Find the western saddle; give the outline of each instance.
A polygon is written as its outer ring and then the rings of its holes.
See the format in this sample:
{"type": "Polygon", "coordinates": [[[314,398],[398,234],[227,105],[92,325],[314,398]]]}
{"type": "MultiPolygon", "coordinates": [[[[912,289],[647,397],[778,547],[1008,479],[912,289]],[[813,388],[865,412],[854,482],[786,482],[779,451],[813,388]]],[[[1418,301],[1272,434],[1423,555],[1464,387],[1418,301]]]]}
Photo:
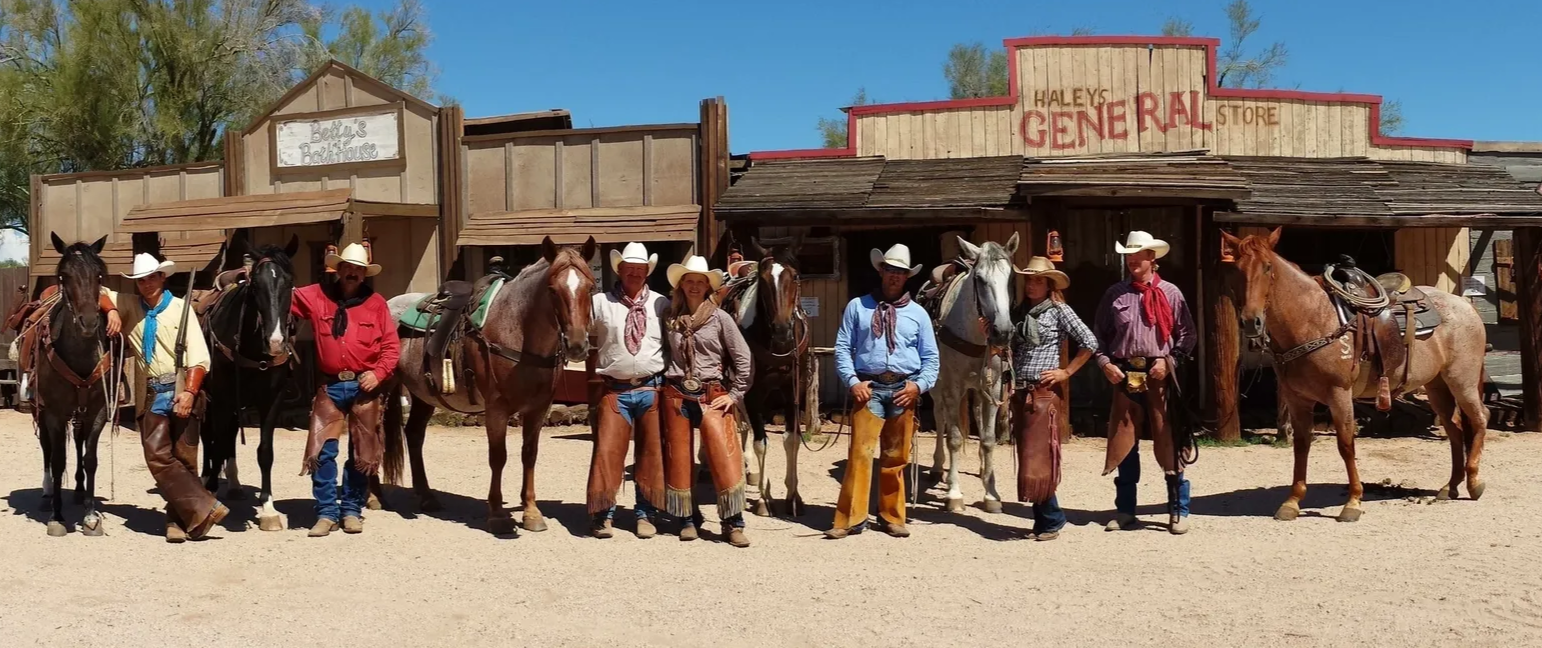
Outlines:
{"type": "MultiPolygon", "coordinates": [[[[501,256],[491,259],[491,272],[473,283],[461,280],[449,280],[442,283],[437,292],[424,298],[403,317],[405,327],[420,332],[425,339],[421,361],[421,371],[428,382],[441,394],[452,394],[458,391],[456,376],[472,377],[458,342],[467,334],[479,328],[484,322],[475,322],[473,316],[496,291],[512,277],[503,270],[501,256]],[[414,324],[408,324],[404,321],[411,315],[416,315],[414,324]]],[[[475,389],[467,394],[475,404],[475,389]]]]}
{"type": "Polygon", "coordinates": [[[1360,362],[1370,361],[1378,382],[1376,405],[1380,411],[1390,410],[1392,398],[1407,389],[1411,351],[1415,339],[1430,334],[1441,322],[1440,314],[1429,306],[1426,293],[1402,273],[1392,272],[1373,277],[1359,268],[1351,257],[1341,255],[1338,261],[1325,266],[1320,282],[1332,299],[1341,327],[1353,333],[1353,352],[1357,371],[1360,362]],[[1399,369],[1402,374],[1394,391],[1391,377],[1399,369]]]}

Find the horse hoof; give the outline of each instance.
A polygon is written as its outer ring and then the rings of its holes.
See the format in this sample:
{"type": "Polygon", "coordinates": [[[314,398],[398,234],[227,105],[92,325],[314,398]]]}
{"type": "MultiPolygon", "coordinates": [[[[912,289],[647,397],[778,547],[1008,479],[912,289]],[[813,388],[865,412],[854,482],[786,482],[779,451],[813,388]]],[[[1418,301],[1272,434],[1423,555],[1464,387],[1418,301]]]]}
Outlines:
{"type": "Polygon", "coordinates": [[[1299,505],[1287,502],[1279,507],[1274,516],[1276,520],[1283,521],[1292,521],[1298,518],[1300,512],[1299,505]]]}
{"type": "Polygon", "coordinates": [[[368,497],[366,503],[366,508],[369,510],[381,510],[383,507],[380,498],[372,493],[368,497]]]}
{"type": "Polygon", "coordinates": [[[285,528],[281,516],[275,515],[270,516],[259,516],[258,521],[258,528],[262,531],[270,531],[268,532],[281,531],[285,528]]]}
{"type": "Polygon", "coordinates": [[[1435,499],[1438,501],[1448,501],[1452,499],[1452,494],[1453,490],[1451,486],[1448,485],[1441,488],[1437,494],[1435,499]]]}
{"type": "Polygon", "coordinates": [[[1482,495],[1485,489],[1485,482],[1478,480],[1469,480],[1469,494],[1472,500],[1478,500],[1482,495]]]}
{"type": "Polygon", "coordinates": [[[435,496],[430,495],[419,499],[419,510],[425,512],[434,512],[442,510],[443,507],[435,496]]]}
{"type": "Polygon", "coordinates": [[[997,514],[1002,512],[1002,503],[998,500],[985,500],[982,505],[983,510],[988,513],[997,514]]]}
{"type": "Polygon", "coordinates": [[[1363,511],[1358,508],[1352,508],[1345,506],[1337,518],[1338,522],[1356,522],[1361,518],[1363,511]]]}
{"type": "Polygon", "coordinates": [[[499,517],[488,519],[488,529],[494,535],[515,535],[515,527],[512,519],[505,517],[499,517]]]}
{"type": "Polygon", "coordinates": [[[230,488],[224,498],[227,501],[242,501],[248,498],[243,488],[230,488]]]}
{"type": "Polygon", "coordinates": [[[104,529],[100,519],[93,523],[89,522],[83,522],[80,529],[83,536],[92,537],[99,537],[104,535],[104,529]]]}
{"type": "Polygon", "coordinates": [[[956,499],[951,498],[947,500],[946,507],[946,511],[951,512],[963,512],[965,508],[962,498],[956,499]]]}
{"type": "Polygon", "coordinates": [[[66,536],[68,532],[67,528],[63,523],[54,521],[47,522],[47,535],[51,537],[62,537],[66,536]]]}
{"type": "Polygon", "coordinates": [[[531,532],[542,532],[547,530],[548,526],[544,518],[539,515],[525,515],[522,520],[522,528],[531,532]]]}
{"type": "Polygon", "coordinates": [[[765,498],[761,498],[756,501],[753,511],[754,514],[761,517],[772,517],[772,512],[768,502],[765,498]]]}

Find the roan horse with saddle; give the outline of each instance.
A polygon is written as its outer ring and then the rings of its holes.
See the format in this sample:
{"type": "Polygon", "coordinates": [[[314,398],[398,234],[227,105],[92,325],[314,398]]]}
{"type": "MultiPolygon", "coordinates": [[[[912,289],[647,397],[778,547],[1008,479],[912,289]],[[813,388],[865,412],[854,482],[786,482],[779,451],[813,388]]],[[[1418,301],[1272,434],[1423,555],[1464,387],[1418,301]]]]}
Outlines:
{"type": "Polygon", "coordinates": [[[1341,254],[1337,262],[1326,266],[1318,281],[1332,296],[1341,331],[1324,341],[1304,344],[1281,355],[1277,361],[1284,363],[1311,351],[1340,337],[1346,332],[1353,333],[1353,353],[1357,361],[1370,361],[1377,380],[1376,406],[1381,412],[1390,410],[1394,391],[1400,394],[1407,390],[1409,373],[1408,353],[1418,335],[1430,333],[1441,323],[1440,313],[1429,306],[1425,292],[1414,286],[1406,275],[1394,271],[1373,277],[1359,268],[1351,257],[1341,254]],[[1396,377],[1396,390],[1392,387],[1396,377]]]}

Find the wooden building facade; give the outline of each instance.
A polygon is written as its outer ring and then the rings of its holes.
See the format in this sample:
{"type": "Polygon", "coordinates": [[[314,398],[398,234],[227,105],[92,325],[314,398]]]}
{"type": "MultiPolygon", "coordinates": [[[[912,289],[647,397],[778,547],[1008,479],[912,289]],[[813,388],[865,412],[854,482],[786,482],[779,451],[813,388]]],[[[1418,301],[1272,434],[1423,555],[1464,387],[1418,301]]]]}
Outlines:
{"type": "MultiPolygon", "coordinates": [[[[750,153],[750,167],[718,204],[718,219],[760,236],[798,235],[833,240],[841,275],[804,281],[804,291],[817,300],[815,345],[830,345],[841,307],[848,298],[869,288],[868,249],[907,241],[919,263],[937,263],[952,255],[956,233],[976,242],[1025,235],[1018,257],[1044,253],[1050,230],[1064,243],[1063,269],[1073,278],[1068,301],[1089,320],[1105,287],[1123,278],[1124,268],[1112,245],[1132,229],[1146,230],[1173,245],[1159,272],[1184,290],[1194,311],[1203,343],[1179,376],[1190,393],[1210,393],[1211,414],[1226,437],[1237,433],[1235,388],[1211,389],[1235,381],[1239,348],[1217,348],[1215,332],[1237,326],[1216,307],[1221,294],[1218,229],[1246,234],[1286,224],[1281,253],[1310,267],[1349,253],[1370,271],[1402,270],[1419,283],[1458,293],[1469,271],[1471,228],[1534,222],[1542,215],[1542,201],[1495,167],[1467,164],[1472,141],[1384,136],[1379,131],[1380,96],[1227,88],[1218,85],[1216,38],[1093,36],[1008,39],[1009,93],[1002,97],[850,107],[847,148],[750,153]],[[963,168],[1008,159],[1017,177],[1010,192],[976,192],[974,201],[950,192],[883,206],[872,198],[897,186],[920,188],[929,181],[956,187],[963,168]],[[926,161],[925,177],[885,183],[890,165],[926,161]]],[[[1085,371],[1072,388],[1073,406],[1105,405],[1107,386],[1085,371]]],[[[1267,362],[1258,354],[1243,361],[1267,362]]]]}

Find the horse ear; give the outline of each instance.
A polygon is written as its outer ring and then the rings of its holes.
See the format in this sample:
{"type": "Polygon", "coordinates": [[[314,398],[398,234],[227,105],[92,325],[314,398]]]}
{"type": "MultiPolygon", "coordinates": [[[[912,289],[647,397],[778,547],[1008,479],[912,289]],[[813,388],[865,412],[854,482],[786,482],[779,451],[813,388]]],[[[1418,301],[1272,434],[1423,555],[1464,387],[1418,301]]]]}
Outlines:
{"type": "Polygon", "coordinates": [[[1272,250],[1278,243],[1283,229],[1283,225],[1272,230],[1268,238],[1269,244],[1272,250]]]}
{"type": "Polygon", "coordinates": [[[957,236],[960,247],[960,251],[962,256],[967,260],[972,261],[977,259],[981,251],[980,247],[972,243],[960,236],[957,236]]]}
{"type": "Polygon", "coordinates": [[[593,236],[589,236],[581,248],[580,254],[586,262],[590,261],[595,255],[597,251],[597,243],[593,236]]]}
{"type": "Polygon", "coordinates": [[[542,257],[549,263],[555,260],[558,250],[557,246],[549,235],[543,238],[542,245],[542,257]]]}
{"type": "Polygon", "coordinates": [[[1222,239],[1226,244],[1235,249],[1242,243],[1240,238],[1223,229],[1219,231],[1222,239]]]}
{"type": "Polygon", "coordinates": [[[284,251],[287,256],[292,259],[298,253],[300,243],[297,234],[293,234],[288,244],[284,247],[284,251]]]}
{"type": "Polygon", "coordinates": [[[757,237],[752,235],[749,244],[749,250],[753,255],[755,260],[760,260],[769,256],[769,252],[760,244],[757,237]]]}
{"type": "Polygon", "coordinates": [[[232,233],[227,242],[227,252],[235,257],[240,257],[244,255],[248,252],[248,241],[244,230],[237,229],[232,233]]]}
{"type": "Polygon", "coordinates": [[[1017,250],[1019,245],[1019,234],[1014,232],[1014,234],[1010,237],[1005,246],[1006,251],[1008,252],[1008,256],[1013,256],[1017,250]]]}
{"type": "Polygon", "coordinates": [[[51,231],[50,234],[52,244],[56,252],[63,255],[67,246],[65,244],[58,236],[57,234],[51,231]]]}
{"type": "Polygon", "coordinates": [[[105,247],[107,236],[105,235],[89,246],[93,253],[100,254],[105,247]]]}

